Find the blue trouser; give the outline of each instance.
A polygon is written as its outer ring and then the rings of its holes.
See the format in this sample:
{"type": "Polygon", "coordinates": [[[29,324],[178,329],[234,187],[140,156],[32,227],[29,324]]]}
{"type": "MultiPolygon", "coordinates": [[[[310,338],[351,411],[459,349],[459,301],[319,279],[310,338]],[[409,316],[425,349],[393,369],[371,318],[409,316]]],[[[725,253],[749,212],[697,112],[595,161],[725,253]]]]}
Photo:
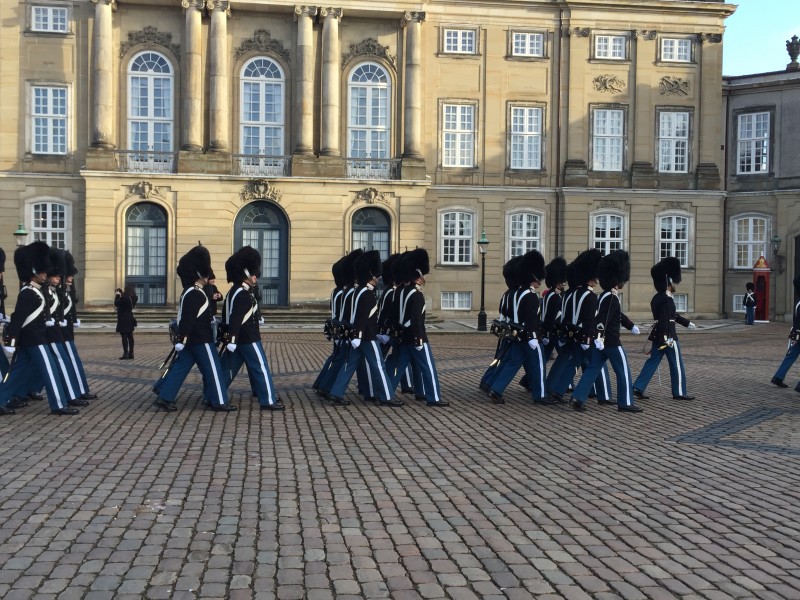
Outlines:
{"type": "Polygon", "coordinates": [[[745,307],[745,311],[746,315],[745,322],[746,324],[750,325],[754,324],[755,309],[754,305],[749,307],[745,307]]]}
{"type": "Polygon", "coordinates": [[[574,369],[571,365],[571,342],[566,345],[558,347],[558,353],[556,358],[548,373],[545,381],[545,385],[548,392],[554,392],[556,384],[560,387],[560,381],[568,376],[563,371],[570,370],[569,380],[563,390],[567,389],[571,380],[574,376],[574,369]]]}
{"type": "MultiPolygon", "coordinates": [[[[405,343],[400,343],[397,350],[397,358],[389,369],[389,375],[391,380],[390,389],[395,390],[406,368],[412,363],[414,368],[419,372],[424,388],[424,395],[428,404],[441,401],[440,385],[433,357],[428,343],[424,342],[419,351],[415,346],[405,343]]],[[[417,397],[423,395],[416,390],[417,397]]]]}
{"type": "MultiPolygon", "coordinates": [[[[548,377],[547,383],[549,390],[563,396],[571,384],[578,369],[585,370],[589,363],[589,350],[584,350],[577,342],[566,346],[567,350],[557,357],[556,362],[551,370],[552,378],[548,377]],[[561,357],[566,355],[565,360],[558,366],[561,357]]],[[[608,371],[604,365],[593,383],[595,392],[598,399],[607,400],[611,397],[610,383],[608,371]]]]}
{"type": "Polygon", "coordinates": [[[339,372],[342,370],[347,359],[348,354],[351,347],[348,341],[340,341],[326,372],[320,377],[319,389],[329,394],[335,382],[339,372]]]}
{"type": "Polygon", "coordinates": [[[375,340],[370,341],[362,341],[358,348],[350,348],[344,366],[339,372],[330,391],[331,396],[342,398],[346,391],[349,383],[357,369],[362,365],[371,378],[373,387],[373,392],[382,403],[391,399],[393,391],[390,387],[390,381],[386,371],[384,360],[379,343],[375,340]]]}
{"type": "Polygon", "coordinates": [[[54,363],[61,378],[62,386],[69,399],[77,399],[81,394],[78,390],[77,379],[75,374],[68,362],[67,350],[64,342],[52,342],[48,344],[49,350],[54,359],[54,363]]]}
{"type": "Polygon", "coordinates": [[[356,372],[358,387],[358,391],[361,396],[365,398],[375,398],[375,392],[373,382],[372,372],[369,366],[362,357],[362,359],[357,366],[356,372]]]}
{"type": "Polygon", "coordinates": [[[319,389],[320,384],[322,379],[329,369],[337,351],[337,342],[333,342],[333,350],[331,354],[327,357],[315,380],[313,386],[312,384],[313,389],[319,389]]]}
{"type": "Polygon", "coordinates": [[[74,340],[65,340],[66,357],[69,369],[70,367],[74,373],[74,380],[78,387],[77,392],[81,395],[85,394],[89,392],[89,387],[84,368],[76,347],[74,340]]]}
{"type": "Polygon", "coordinates": [[[785,356],[781,364],[773,377],[782,381],[785,378],[789,370],[800,355],[800,343],[796,343],[789,346],[785,356]]]}
{"type": "MultiPolygon", "coordinates": [[[[403,373],[400,380],[401,392],[408,392],[414,391],[416,395],[424,396],[424,384],[418,372],[410,365],[403,373]]],[[[388,357],[396,352],[400,342],[397,337],[390,337],[389,343],[382,346],[383,354],[388,371],[390,361],[388,357]]]]}
{"type": "Polygon", "coordinates": [[[5,376],[8,372],[9,368],[9,363],[7,358],[4,352],[0,352],[0,379],[5,378],[5,376]]]}
{"type": "Polygon", "coordinates": [[[632,398],[633,391],[632,378],[626,354],[622,346],[608,346],[602,350],[592,347],[589,352],[589,364],[585,369],[581,378],[572,395],[573,400],[581,403],[585,403],[590,391],[602,374],[607,361],[610,363],[616,375],[617,383],[617,404],[621,407],[628,406],[633,403],[632,398]]]}
{"type": "Polygon", "coordinates": [[[257,396],[261,406],[267,406],[276,404],[278,400],[265,352],[260,342],[245,343],[239,343],[233,353],[226,351],[223,356],[222,362],[223,370],[226,377],[225,384],[228,388],[241,368],[242,364],[246,364],[250,383],[253,393],[257,396]]]}
{"type": "Polygon", "coordinates": [[[187,345],[178,354],[177,358],[164,377],[158,381],[154,387],[160,398],[170,403],[174,403],[181,386],[192,367],[195,363],[203,376],[204,384],[204,400],[216,407],[227,403],[227,388],[219,357],[213,345],[209,343],[187,345]]]}
{"type": "Polygon", "coordinates": [[[501,395],[513,379],[520,367],[524,367],[528,380],[528,385],[533,399],[537,400],[545,396],[544,364],[541,346],[537,346],[536,350],[531,349],[526,341],[509,342],[510,346],[507,359],[498,366],[494,379],[491,384],[491,390],[501,395]]]}
{"type": "Polygon", "coordinates": [[[511,342],[506,339],[501,339],[498,342],[493,361],[487,369],[481,379],[479,387],[491,387],[500,368],[507,358],[511,342]]]}
{"type": "Polygon", "coordinates": [[[672,348],[666,347],[659,349],[659,343],[655,342],[652,343],[650,356],[645,362],[639,375],[633,385],[634,389],[644,392],[652,377],[660,364],[662,358],[666,355],[669,364],[672,392],[672,396],[681,396],[687,394],[685,370],[679,346],[678,340],[674,340],[672,348]]]}
{"type": "Polygon", "coordinates": [[[52,411],[67,407],[70,398],[65,394],[55,361],[46,345],[38,345],[27,347],[17,347],[15,363],[11,366],[8,378],[4,384],[0,386],[0,406],[6,407],[11,399],[16,396],[26,396],[31,389],[33,382],[43,383],[47,393],[48,402],[52,411]]]}

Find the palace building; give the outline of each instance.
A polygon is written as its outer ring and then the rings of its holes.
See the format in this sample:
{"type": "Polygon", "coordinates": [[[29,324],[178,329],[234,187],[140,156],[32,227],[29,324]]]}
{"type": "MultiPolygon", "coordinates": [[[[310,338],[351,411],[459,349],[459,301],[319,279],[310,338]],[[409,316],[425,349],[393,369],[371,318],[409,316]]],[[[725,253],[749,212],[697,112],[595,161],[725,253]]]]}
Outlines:
{"type": "MultiPolygon", "coordinates": [[[[633,274],[623,296],[623,310],[632,316],[647,316],[653,290],[649,270],[663,255],[679,256],[684,270],[676,304],[696,317],[717,317],[733,308],[734,296],[720,292],[737,267],[724,241],[739,215],[765,215],[768,230],[779,216],[777,193],[768,208],[739,171],[724,130],[742,82],[721,79],[724,21],[736,7],[714,0],[434,0],[416,1],[342,0],[330,7],[275,0],[4,0],[0,5],[0,243],[8,250],[21,223],[28,242],[38,238],[71,250],[79,266],[83,309],[110,305],[115,287],[134,283],[142,305],[173,305],[181,290],[175,272],[178,258],[199,241],[209,248],[221,282],[226,258],[243,244],[262,252],[261,299],[268,308],[326,304],[332,283],[329,265],[353,248],[378,248],[384,255],[420,246],[428,248],[432,262],[425,293],[430,311],[450,317],[478,312],[484,259],[487,309],[492,314],[503,284],[499,269],[509,257],[531,249],[570,260],[587,247],[629,250],[633,274]],[[726,176],[746,199],[726,203],[726,176]]],[[[785,281],[778,288],[784,313],[789,298],[785,281]]],[[[775,133],[780,114],[765,108],[775,133]]],[[[780,233],[787,241],[800,230],[794,226],[780,233]]]]}

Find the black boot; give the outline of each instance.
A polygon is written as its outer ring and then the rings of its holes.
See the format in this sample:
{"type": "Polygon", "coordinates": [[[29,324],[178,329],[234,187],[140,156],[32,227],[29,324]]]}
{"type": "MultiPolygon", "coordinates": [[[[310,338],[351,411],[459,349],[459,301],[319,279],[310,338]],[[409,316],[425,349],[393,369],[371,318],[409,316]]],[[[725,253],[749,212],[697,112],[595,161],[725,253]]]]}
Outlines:
{"type": "Polygon", "coordinates": [[[119,360],[126,360],[129,358],[129,354],[128,351],[124,351],[123,355],[120,358],[119,356],[119,360]]]}
{"type": "Polygon", "coordinates": [[[127,359],[132,360],[134,359],[134,355],[132,351],[128,354],[127,359]]]}

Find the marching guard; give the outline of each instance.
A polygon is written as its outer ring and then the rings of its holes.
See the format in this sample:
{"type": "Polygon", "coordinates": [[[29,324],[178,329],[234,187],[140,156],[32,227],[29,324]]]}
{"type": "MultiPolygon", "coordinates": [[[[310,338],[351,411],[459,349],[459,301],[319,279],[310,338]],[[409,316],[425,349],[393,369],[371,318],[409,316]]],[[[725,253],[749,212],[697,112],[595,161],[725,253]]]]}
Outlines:
{"type": "Polygon", "coordinates": [[[66,324],[62,329],[66,351],[67,362],[73,373],[80,394],[79,398],[83,400],[92,400],[97,398],[96,394],[91,393],[83,364],[78,352],[75,342],[74,329],[81,326],[80,320],[77,316],[77,308],[78,298],[75,286],[74,277],[78,272],[74,262],[74,258],[70,252],[66,250],[65,255],[66,267],[65,276],[61,286],[57,288],[64,318],[66,324]]]}
{"type": "Polygon", "coordinates": [[[256,286],[261,264],[261,257],[257,250],[249,246],[245,246],[232,255],[225,263],[227,279],[233,286],[226,296],[223,306],[222,325],[225,332],[225,347],[222,354],[222,364],[226,377],[226,387],[230,385],[243,364],[247,367],[249,378],[254,394],[258,398],[261,410],[283,411],[285,407],[276,393],[268,361],[262,344],[256,300],[251,291],[256,286]]]}
{"type": "Polygon", "coordinates": [[[331,367],[336,357],[339,350],[340,341],[337,336],[340,315],[346,286],[342,276],[342,264],[346,257],[341,258],[332,265],[331,270],[334,280],[335,286],[331,292],[330,305],[331,317],[325,321],[324,334],[329,341],[332,341],[333,347],[332,351],[324,363],[312,387],[317,394],[324,397],[325,393],[320,389],[320,385],[331,367]]]}
{"type": "MultiPolygon", "coordinates": [[[[4,282],[4,276],[6,256],[5,251],[0,247],[0,327],[8,323],[8,319],[6,315],[5,300],[7,297],[7,289],[4,282]]],[[[7,359],[5,353],[0,353],[0,379],[4,378],[8,372],[9,364],[7,359]]]]}
{"type": "MultiPolygon", "coordinates": [[[[506,360],[511,344],[508,334],[508,324],[511,320],[509,313],[509,307],[514,294],[518,286],[514,269],[514,265],[520,257],[513,257],[502,267],[502,275],[507,287],[506,291],[501,296],[498,310],[499,316],[493,322],[490,328],[491,333],[498,337],[494,358],[482,377],[479,385],[479,389],[489,394],[491,386],[501,366],[506,360]]],[[[502,398],[490,396],[490,400],[497,404],[505,402],[502,398]]]]}
{"type": "Polygon", "coordinates": [[[563,294],[567,279],[566,273],[567,263],[563,257],[556,257],[545,268],[545,283],[548,288],[542,296],[542,324],[541,328],[543,356],[545,364],[548,362],[557,346],[558,337],[556,325],[562,315],[563,301],[563,294]]]}
{"type": "MultiPolygon", "coordinates": [[[[771,383],[781,388],[787,388],[789,385],[783,382],[789,370],[800,355],[800,328],[800,299],[795,304],[793,314],[793,322],[789,334],[789,339],[786,353],[779,367],[772,378],[771,383]]],[[[800,275],[793,280],[793,284],[796,298],[800,297],[800,275]]],[[[800,381],[797,387],[800,388],[800,381]]]]}

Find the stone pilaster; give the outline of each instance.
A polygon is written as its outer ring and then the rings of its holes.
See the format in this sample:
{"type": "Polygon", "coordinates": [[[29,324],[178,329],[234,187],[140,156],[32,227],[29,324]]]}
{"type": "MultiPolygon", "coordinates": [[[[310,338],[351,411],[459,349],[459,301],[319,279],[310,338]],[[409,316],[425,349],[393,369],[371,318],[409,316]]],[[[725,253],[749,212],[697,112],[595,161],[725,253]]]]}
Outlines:
{"type": "Polygon", "coordinates": [[[113,73],[114,63],[113,59],[112,18],[112,12],[116,7],[116,0],[91,0],[95,5],[95,10],[92,41],[92,63],[93,79],[91,105],[92,113],[92,135],[91,144],[93,148],[111,149],[115,148],[113,126],[115,115],[115,110],[113,104],[113,73]]]}
{"type": "Polygon", "coordinates": [[[194,151],[201,150],[202,146],[202,98],[201,11],[204,4],[204,0],[182,0],[181,4],[185,11],[184,59],[182,85],[182,113],[181,150],[194,151]]]}
{"type": "Polygon", "coordinates": [[[318,13],[317,7],[304,5],[297,5],[294,10],[294,17],[297,24],[297,40],[296,59],[297,67],[296,90],[296,101],[295,105],[299,110],[295,110],[294,121],[294,135],[296,143],[293,153],[297,155],[304,155],[308,156],[313,154],[313,139],[314,79],[313,17],[318,13]]]}
{"type": "Polygon", "coordinates": [[[227,26],[227,21],[230,15],[230,2],[226,0],[207,0],[206,5],[210,13],[209,54],[209,151],[214,152],[230,152],[229,135],[230,125],[228,54],[227,41],[228,37],[227,26]]]}
{"type": "Polygon", "coordinates": [[[403,157],[421,159],[422,125],[422,64],[421,27],[426,17],[425,12],[409,12],[404,15],[402,24],[406,26],[405,94],[404,119],[404,148],[403,157]]]}
{"type": "Polygon", "coordinates": [[[339,22],[343,13],[342,8],[322,8],[319,13],[323,20],[322,44],[321,111],[320,156],[340,156],[340,89],[341,67],[339,31],[339,22]]]}

